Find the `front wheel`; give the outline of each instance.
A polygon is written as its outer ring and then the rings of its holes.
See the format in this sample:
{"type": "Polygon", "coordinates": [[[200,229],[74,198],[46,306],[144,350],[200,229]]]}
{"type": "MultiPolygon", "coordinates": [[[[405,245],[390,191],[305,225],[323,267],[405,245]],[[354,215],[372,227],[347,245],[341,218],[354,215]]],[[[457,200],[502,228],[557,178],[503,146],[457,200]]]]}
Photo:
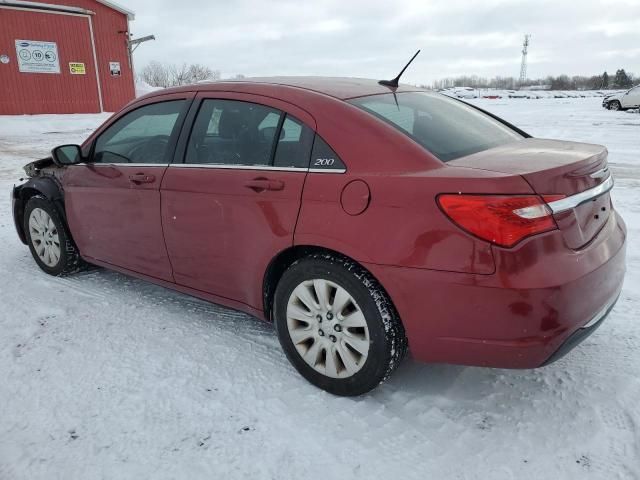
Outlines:
{"type": "Polygon", "coordinates": [[[47,273],[54,276],[64,276],[77,272],[85,265],[72,241],[64,223],[53,204],[43,196],[34,196],[27,202],[24,212],[24,229],[29,247],[33,257],[40,268],[47,273]]]}
{"type": "Polygon", "coordinates": [[[620,102],[616,101],[613,101],[609,103],[609,109],[613,111],[616,111],[621,110],[621,106],[620,102]]]}
{"type": "Polygon", "coordinates": [[[386,379],[400,363],[406,352],[407,342],[402,324],[387,294],[375,279],[364,269],[348,259],[328,254],[315,254],[297,261],[284,274],[275,292],[274,321],[280,342],[288,358],[301,375],[314,385],[336,395],[351,396],[361,395],[371,390],[386,379]]]}

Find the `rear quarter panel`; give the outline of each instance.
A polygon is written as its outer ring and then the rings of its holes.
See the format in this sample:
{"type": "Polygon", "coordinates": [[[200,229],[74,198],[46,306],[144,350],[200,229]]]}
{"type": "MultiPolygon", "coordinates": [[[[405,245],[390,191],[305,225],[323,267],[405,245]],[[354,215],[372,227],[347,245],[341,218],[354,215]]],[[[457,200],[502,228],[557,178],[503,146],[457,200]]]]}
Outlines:
{"type": "Polygon", "coordinates": [[[350,105],[340,102],[344,107],[329,104],[334,110],[327,108],[314,113],[318,127],[318,132],[333,148],[348,167],[345,174],[310,173],[306,180],[302,201],[302,206],[294,240],[296,245],[318,245],[338,251],[361,262],[459,272],[490,274],[495,270],[490,243],[474,238],[457,227],[439,210],[435,197],[441,193],[531,193],[531,188],[520,176],[446,166],[407,137],[395,129],[350,105]],[[350,215],[342,208],[341,197],[345,186],[355,180],[361,180],[368,185],[370,192],[369,207],[360,215],[350,215]]]}

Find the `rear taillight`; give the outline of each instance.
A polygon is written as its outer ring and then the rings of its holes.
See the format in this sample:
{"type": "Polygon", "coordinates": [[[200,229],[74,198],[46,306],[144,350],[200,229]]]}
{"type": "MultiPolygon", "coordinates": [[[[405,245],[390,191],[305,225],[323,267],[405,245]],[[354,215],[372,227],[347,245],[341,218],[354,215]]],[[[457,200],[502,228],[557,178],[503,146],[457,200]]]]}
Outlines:
{"type": "Polygon", "coordinates": [[[526,237],[558,228],[550,209],[541,197],[534,195],[492,195],[441,194],[438,198],[438,203],[446,215],[461,228],[482,239],[504,247],[512,247],[526,237]]]}

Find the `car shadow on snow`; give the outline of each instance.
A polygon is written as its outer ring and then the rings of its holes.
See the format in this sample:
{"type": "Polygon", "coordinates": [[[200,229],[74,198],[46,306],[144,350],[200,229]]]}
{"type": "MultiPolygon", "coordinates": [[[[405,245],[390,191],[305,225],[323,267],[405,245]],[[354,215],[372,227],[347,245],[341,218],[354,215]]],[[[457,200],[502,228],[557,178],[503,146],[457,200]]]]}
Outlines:
{"type": "MultiPolygon", "coordinates": [[[[488,397],[498,398],[518,404],[524,391],[530,405],[537,399],[558,395],[562,388],[562,378],[568,370],[565,360],[541,369],[529,370],[509,370],[441,364],[426,364],[415,361],[409,356],[383,385],[357,401],[375,401],[383,403],[395,410],[393,404],[410,402],[415,399],[424,406],[425,400],[462,402],[474,411],[482,411],[488,397]]],[[[201,333],[216,330],[220,333],[248,340],[284,367],[288,364],[279,344],[272,325],[246,314],[115,272],[96,268],[72,277],[40,279],[60,287],[66,287],[77,295],[116,301],[124,308],[147,309],[154,312],[152,322],[170,322],[173,326],[183,322],[201,333]]],[[[292,367],[288,374],[296,375],[292,367]]],[[[309,392],[316,388],[308,384],[309,392]]],[[[568,362],[581,371],[574,362],[568,362]]],[[[247,362],[253,361],[250,357],[246,357],[247,362]]]]}

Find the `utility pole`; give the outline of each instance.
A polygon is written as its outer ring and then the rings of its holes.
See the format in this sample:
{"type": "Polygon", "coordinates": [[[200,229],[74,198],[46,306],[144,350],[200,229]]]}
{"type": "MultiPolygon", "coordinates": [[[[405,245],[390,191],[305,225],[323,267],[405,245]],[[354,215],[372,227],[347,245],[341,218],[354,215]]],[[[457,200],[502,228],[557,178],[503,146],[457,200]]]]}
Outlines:
{"type": "Polygon", "coordinates": [[[520,78],[519,82],[521,88],[526,81],[527,77],[527,60],[529,41],[531,34],[525,34],[524,39],[522,52],[522,56],[520,74],[520,78]]]}

